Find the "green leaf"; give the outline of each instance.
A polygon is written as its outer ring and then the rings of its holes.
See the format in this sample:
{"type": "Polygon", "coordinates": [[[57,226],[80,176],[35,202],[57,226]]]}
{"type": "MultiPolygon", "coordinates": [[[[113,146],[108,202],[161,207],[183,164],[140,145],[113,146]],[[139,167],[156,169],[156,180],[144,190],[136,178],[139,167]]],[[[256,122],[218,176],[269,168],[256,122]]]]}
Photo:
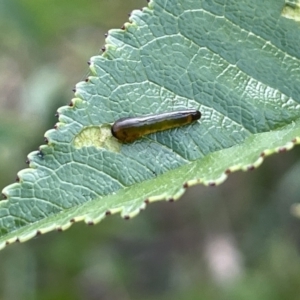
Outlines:
{"type": "MultiPolygon", "coordinates": [[[[133,12],[124,30],[111,30],[106,40],[106,50],[102,56],[96,56],[91,59],[91,75],[87,81],[77,84],[72,106],[59,108],[59,122],[56,129],[45,133],[49,144],[29,154],[30,168],[18,173],[20,182],[7,187],[2,191],[7,198],[0,206],[0,248],[17,240],[25,241],[37,234],[56,229],[64,230],[74,222],[82,220],[93,225],[109,214],[120,212],[125,219],[134,216],[150,202],[161,200],[177,200],[188,186],[199,183],[215,185],[224,181],[230,172],[252,169],[260,165],[265,156],[290,149],[300,142],[300,70],[299,66],[300,26],[293,14],[287,12],[284,1],[223,0],[213,2],[208,0],[153,0],[145,10],[133,12]],[[202,114],[201,120],[190,125],[149,135],[131,144],[122,144],[112,137],[110,130],[111,124],[122,117],[173,111],[188,108],[199,109],[202,114]]],[[[298,5],[289,3],[289,9],[294,9],[297,16],[298,5]]]]}

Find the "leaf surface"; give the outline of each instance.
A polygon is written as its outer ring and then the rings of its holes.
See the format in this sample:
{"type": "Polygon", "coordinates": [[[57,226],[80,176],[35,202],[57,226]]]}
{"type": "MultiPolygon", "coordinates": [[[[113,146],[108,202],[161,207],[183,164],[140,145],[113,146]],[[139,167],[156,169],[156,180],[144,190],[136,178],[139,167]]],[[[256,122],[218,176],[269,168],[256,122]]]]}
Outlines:
{"type": "Polygon", "coordinates": [[[215,185],[224,181],[230,172],[252,169],[260,165],[265,156],[290,149],[300,142],[300,70],[299,66],[300,26],[291,10],[297,15],[298,4],[286,6],[284,1],[232,0],[214,2],[207,0],[152,0],[146,9],[133,12],[124,30],[111,30],[106,40],[106,50],[103,55],[91,58],[91,74],[87,81],[77,84],[72,106],[59,108],[59,121],[55,129],[45,132],[48,144],[40,147],[40,151],[29,153],[30,168],[20,171],[18,175],[20,181],[5,188],[2,193],[8,198],[0,204],[0,248],[17,240],[25,241],[34,236],[55,229],[65,230],[74,222],[82,220],[88,223],[97,223],[108,214],[119,212],[126,218],[134,216],[150,202],[161,200],[177,200],[188,186],[199,183],[215,185]],[[123,144],[111,136],[110,125],[122,117],[146,115],[191,108],[201,110],[202,118],[193,124],[149,135],[133,143],[123,144]]]}

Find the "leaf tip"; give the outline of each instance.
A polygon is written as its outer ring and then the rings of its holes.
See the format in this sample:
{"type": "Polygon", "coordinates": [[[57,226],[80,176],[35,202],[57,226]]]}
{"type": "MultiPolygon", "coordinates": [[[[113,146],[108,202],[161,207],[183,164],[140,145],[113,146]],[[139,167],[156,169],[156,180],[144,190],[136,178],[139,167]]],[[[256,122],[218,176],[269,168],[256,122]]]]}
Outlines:
{"type": "Polygon", "coordinates": [[[229,168],[225,170],[225,174],[227,175],[231,174],[231,170],[229,168]]]}
{"type": "Polygon", "coordinates": [[[254,165],[250,165],[246,167],[246,170],[249,171],[254,171],[255,170],[255,166],[254,165]]]}
{"type": "Polygon", "coordinates": [[[265,152],[261,152],[260,157],[264,158],[266,156],[265,152]]]}
{"type": "Polygon", "coordinates": [[[183,185],[183,188],[186,189],[189,187],[188,181],[187,183],[186,181],[183,185]]]}

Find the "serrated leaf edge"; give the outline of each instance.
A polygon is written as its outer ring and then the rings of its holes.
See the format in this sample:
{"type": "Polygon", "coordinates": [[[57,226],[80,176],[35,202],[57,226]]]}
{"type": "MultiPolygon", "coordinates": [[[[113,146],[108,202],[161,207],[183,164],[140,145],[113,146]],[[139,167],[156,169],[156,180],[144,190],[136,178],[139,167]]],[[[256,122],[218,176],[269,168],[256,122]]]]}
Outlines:
{"type": "MultiPolygon", "coordinates": [[[[234,165],[226,170],[222,174],[220,177],[213,181],[203,181],[201,178],[187,181],[179,191],[170,198],[167,198],[165,194],[162,195],[152,196],[148,198],[136,209],[128,214],[124,214],[124,207],[114,208],[110,209],[105,213],[96,218],[91,218],[88,214],[74,217],[65,223],[59,225],[57,224],[52,224],[46,227],[42,227],[26,233],[9,238],[0,243],[0,250],[13,243],[18,242],[25,242],[39,235],[55,230],[60,231],[64,231],[71,227],[72,224],[83,221],[89,225],[95,225],[105,218],[106,216],[120,213],[121,217],[128,220],[134,217],[147,207],[148,204],[159,201],[165,200],[170,202],[177,201],[183,195],[187,188],[199,184],[203,184],[207,186],[216,186],[221,184],[228,178],[229,174],[240,170],[245,171],[250,171],[259,167],[263,162],[266,157],[276,153],[282,153],[291,150],[295,145],[300,144],[300,137],[296,137],[291,141],[286,143],[279,147],[267,149],[261,153],[261,154],[252,164],[242,165],[234,165]]],[[[296,204],[291,207],[291,212],[296,216],[300,216],[300,205],[296,204]]],[[[14,188],[19,184],[15,183],[6,187],[4,190],[9,193],[8,188],[14,188]]],[[[18,175],[25,171],[21,170],[18,175]]]]}

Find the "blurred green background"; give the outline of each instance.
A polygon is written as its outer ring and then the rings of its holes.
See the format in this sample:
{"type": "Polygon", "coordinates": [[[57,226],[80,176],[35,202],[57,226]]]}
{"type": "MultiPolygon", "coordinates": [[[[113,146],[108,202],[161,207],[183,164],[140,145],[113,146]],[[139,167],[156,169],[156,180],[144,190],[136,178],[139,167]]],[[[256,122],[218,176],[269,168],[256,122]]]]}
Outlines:
{"type": "MultiPolygon", "coordinates": [[[[290,214],[290,205],[299,201],[300,183],[300,150],[297,148],[287,153],[279,154],[267,159],[261,167],[253,172],[232,174],[226,182],[219,187],[209,188],[201,186],[190,188],[181,200],[175,203],[162,202],[148,206],[146,211],[127,222],[116,215],[91,228],[81,222],[63,233],[52,232],[23,244],[15,244],[0,251],[0,300],[36,299],[40,300],[57,299],[111,300],[168,299],[182,300],[193,299],[248,299],[259,300],[300,299],[300,221],[290,214]]],[[[43,133],[56,123],[54,115],[59,106],[68,104],[73,96],[72,89],[77,82],[84,79],[88,71],[86,63],[92,55],[97,55],[104,42],[104,33],[111,28],[120,28],[128,19],[127,13],[146,5],[146,1],[138,0],[71,0],[1,0],[0,8],[0,189],[14,181],[19,170],[26,167],[26,155],[43,143],[43,133]]]]}

